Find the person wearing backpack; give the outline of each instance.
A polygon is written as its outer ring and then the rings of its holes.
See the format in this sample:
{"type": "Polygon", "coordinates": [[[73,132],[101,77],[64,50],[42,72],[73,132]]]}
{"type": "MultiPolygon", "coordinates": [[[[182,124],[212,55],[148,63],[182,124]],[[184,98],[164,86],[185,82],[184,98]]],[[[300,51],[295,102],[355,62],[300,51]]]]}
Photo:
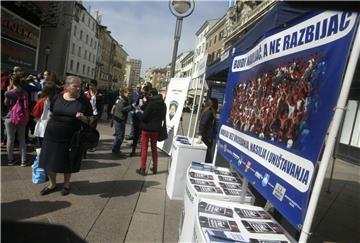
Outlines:
{"type": "Polygon", "coordinates": [[[131,109],[131,105],[129,104],[128,97],[129,92],[127,88],[120,88],[119,92],[119,96],[114,105],[111,112],[113,118],[115,129],[115,137],[112,149],[112,153],[115,154],[121,154],[120,150],[122,142],[123,142],[125,134],[125,127],[127,119],[128,114],[131,109]]]}
{"type": "Polygon", "coordinates": [[[13,153],[15,137],[16,131],[18,135],[18,140],[21,153],[21,166],[28,166],[26,155],[25,128],[27,124],[29,119],[28,96],[27,92],[22,88],[22,79],[20,75],[14,75],[12,78],[12,88],[5,92],[4,96],[5,96],[4,102],[7,107],[8,105],[9,111],[4,120],[7,136],[7,149],[8,165],[14,165],[18,162],[14,158],[13,153]]]}

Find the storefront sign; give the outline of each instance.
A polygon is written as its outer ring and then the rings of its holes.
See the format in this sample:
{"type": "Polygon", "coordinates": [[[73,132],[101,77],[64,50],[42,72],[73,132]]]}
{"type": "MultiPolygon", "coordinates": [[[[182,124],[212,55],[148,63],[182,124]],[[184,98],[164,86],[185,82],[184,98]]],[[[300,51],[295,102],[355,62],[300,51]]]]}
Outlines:
{"type": "Polygon", "coordinates": [[[13,66],[20,66],[24,68],[26,70],[34,70],[35,68],[36,50],[34,49],[18,43],[7,39],[5,38],[1,38],[1,60],[2,66],[8,65],[8,66],[11,70],[13,66]]]}
{"type": "Polygon", "coordinates": [[[221,116],[218,145],[219,151],[266,199],[270,201],[283,216],[296,228],[301,228],[305,217],[313,179],[316,169],[319,155],[328,128],[333,115],[333,110],[338,96],[347,59],[357,17],[356,13],[325,11],[312,13],[300,20],[288,23],[287,28],[281,27],[264,34],[262,39],[257,42],[252,49],[244,53],[236,53],[232,61],[226,89],[225,102],[221,116]]]}
{"type": "Polygon", "coordinates": [[[3,36],[30,46],[36,48],[37,48],[39,36],[39,28],[29,23],[20,17],[5,9],[6,8],[1,8],[1,35],[3,36]]]}

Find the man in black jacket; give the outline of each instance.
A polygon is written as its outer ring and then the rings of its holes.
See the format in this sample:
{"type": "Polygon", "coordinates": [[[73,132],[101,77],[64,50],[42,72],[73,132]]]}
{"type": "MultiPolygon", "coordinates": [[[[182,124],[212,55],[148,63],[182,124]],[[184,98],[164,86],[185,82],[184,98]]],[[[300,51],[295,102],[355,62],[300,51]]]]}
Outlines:
{"type": "Polygon", "coordinates": [[[141,124],[140,126],[142,130],[141,137],[141,164],[140,169],[136,169],[138,174],[145,175],[146,162],[147,156],[148,144],[149,138],[151,141],[151,148],[152,152],[153,166],[151,169],[154,174],[158,173],[157,172],[157,164],[158,160],[157,147],[156,148],[158,136],[166,116],[166,106],[163,99],[162,95],[158,93],[156,89],[152,88],[150,92],[148,100],[144,106],[145,108],[143,113],[141,116],[141,124]]]}
{"type": "Polygon", "coordinates": [[[111,112],[113,117],[115,129],[115,136],[114,143],[112,149],[112,153],[115,154],[121,154],[120,149],[122,143],[124,139],[125,133],[125,128],[128,112],[130,111],[131,107],[128,100],[128,93],[129,93],[127,88],[121,88],[119,91],[119,96],[114,105],[111,112]]]}

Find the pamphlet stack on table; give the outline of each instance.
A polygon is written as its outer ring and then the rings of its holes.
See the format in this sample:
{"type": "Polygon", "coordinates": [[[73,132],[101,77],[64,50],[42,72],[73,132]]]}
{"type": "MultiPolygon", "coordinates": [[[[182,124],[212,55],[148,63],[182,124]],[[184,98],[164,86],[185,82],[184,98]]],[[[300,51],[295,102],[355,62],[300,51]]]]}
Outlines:
{"type": "Polygon", "coordinates": [[[279,243],[296,242],[263,208],[254,206],[230,202],[208,199],[200,199],[196,208],[196,216],[195,231],[191,242],[229,242],[264,243],[279,243]]]}
{"type": "Polygon", "coordinates": [[[175,136],[172,147],[171,160],[171,167],[170,165],[168,180],[167,178],[166,190],[168,197],[172,200],[183,200],[184,196],[186,176],[186,171],[192,161],[205,161],[207,146],[203,143],[199,144],[192,142],[189,137],[181,136],[175,136]]]}
{"type": "MultiPolygon", "coordinates": [[[[180,223],[180,242],[188,242],[192,240],[194,230],[195,218],[195,212],[198,201],[203,198],[214,199],[226,202],[241,202],[242,186],[241,180],[238,174],[227,168],[220,167],[216,167],[212,165],[203,163],[192,162],[187,171],[187,176],[184,200],[184,209],[182,218],[183,222],[180,223]]],[[[246,204],[253,204],[255,200],[254,195],[248,190],[245,195],[243,203],[246,204]]]]}

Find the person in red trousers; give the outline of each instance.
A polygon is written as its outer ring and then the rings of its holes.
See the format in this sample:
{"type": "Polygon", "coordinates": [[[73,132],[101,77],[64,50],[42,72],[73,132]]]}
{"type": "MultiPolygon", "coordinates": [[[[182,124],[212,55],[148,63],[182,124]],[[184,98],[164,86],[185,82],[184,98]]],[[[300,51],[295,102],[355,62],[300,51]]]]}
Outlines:
{"type": "MultiPolygon", "coordinates": [[[[159,92],[155,88],[151,88],[141,116],[141,122],[140,126],[142,130],[141,135],[141,162],[140,169],[137,169],[136,172],[141,175],[145,176],[146,161],[147,157],[148,143],[150,139],[151,143],[151,147],[153,163],[153,167],[151,169],[154,175],[157,173],[157,164],[158,160],[157,147],[157,142],[158,136],[162,126],[163,121],[165,120],[166,112],[166,106],[163,99],[162,95],[157,93],[159,92]]],[[[140,110],[136,112],[141,112],[140,110]]]]}

